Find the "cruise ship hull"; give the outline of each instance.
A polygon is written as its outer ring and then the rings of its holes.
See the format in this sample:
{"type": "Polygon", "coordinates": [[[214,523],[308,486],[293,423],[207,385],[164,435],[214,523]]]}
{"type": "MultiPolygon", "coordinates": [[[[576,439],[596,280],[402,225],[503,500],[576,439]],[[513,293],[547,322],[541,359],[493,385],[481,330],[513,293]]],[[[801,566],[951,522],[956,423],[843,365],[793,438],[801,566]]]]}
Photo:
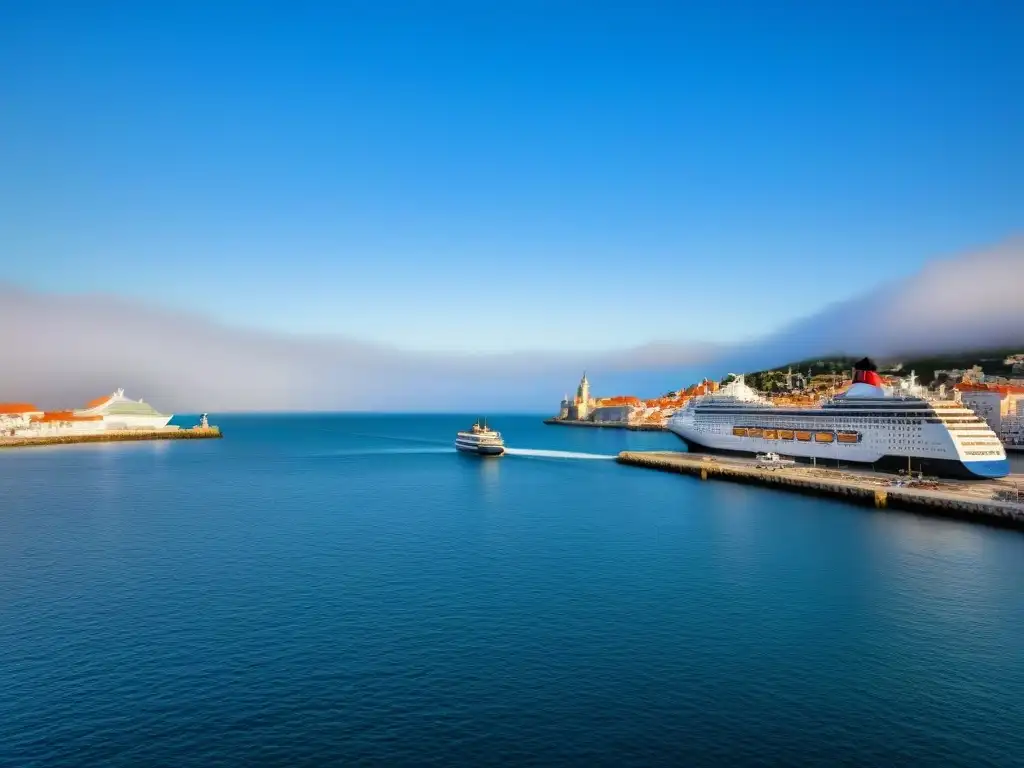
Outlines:
{"type": "Polygon", "coordinates": [[[670,424],[669,430],[681,438],[690,452],[752,456],[769,450],[804,463],[820,462],[823,466],[839,464],[854,464],[879,471],[895,473],[910,467],[913,472],[958,479],[992,479],[1004,477],[1011,471],[1007,458],[988,460],[964,461],[959,459],[913,456],[909,457],[871,451],[864,446],[833,443],[824,449],[821,444],[786,440],[770,440],[762,438],[747,438],[742,443],[727,436],[697,435],[682,427],[670,424]]]}

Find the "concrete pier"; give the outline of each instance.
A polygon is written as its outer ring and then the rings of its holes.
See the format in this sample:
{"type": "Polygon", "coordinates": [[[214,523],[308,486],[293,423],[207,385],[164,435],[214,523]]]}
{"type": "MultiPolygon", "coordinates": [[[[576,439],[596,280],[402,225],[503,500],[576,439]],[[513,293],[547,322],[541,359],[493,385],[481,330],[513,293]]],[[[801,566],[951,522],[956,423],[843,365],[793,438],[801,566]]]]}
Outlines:
{"type": "Polygon", "coordinates": [[[73,434],[47,435],[36,437],[0,437],[0,449],[9,448],[59,445],[85,443],[160,440],[214,439],[223,437],[219,427],[214,426],[205,428],[197,427],[185,429],[174,427],[152,430],[112,430],[105,432],[77,435],[73,434]]]}
{"type": "Polygon", "coordinates": [[[877,508],[901,509],[934,516],[965,520],[1024,531],[1024,475],[1015,475],[997,480],[973,481],[942,480],[928,481],[911,481],[888,474],[858,470],[812,467],[800,465],[768,469],[758,468],[756,459],[738,458],[664,451],[660,452],[622,452],[616,460],[622,464],[699,477],[703,480],[716,479],[759,485],[806,494],[832,497],[877,508]]]}
{"type": "Polygon", "coordinates": [[[623,429],[635,431],[665,431],[665,427],[654,424],[635,424],[624,422],[607,421],[603,422],[570,420],[554,418],[544,419],[543,424],[582,427],[623,429]]]}

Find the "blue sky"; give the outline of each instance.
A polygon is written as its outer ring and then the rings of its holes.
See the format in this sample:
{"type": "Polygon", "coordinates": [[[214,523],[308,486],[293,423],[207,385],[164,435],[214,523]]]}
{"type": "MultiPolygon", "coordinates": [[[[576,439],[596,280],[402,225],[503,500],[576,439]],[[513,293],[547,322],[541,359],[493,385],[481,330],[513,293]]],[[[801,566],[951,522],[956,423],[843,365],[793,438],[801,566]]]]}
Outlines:
{"type": "Polygon", "coordinates": [[[184,3],[30,3],[6,7],[0,29],[0,278],[39,291],[110,293],[211,316],[237,326],[343,336],[418,350],[497,351],[618,348],[656,340],[732,342],[751,338],[919,269],[931,259],[992,243],[1021,230],[1024,207],[1023,5],[1009,2],[706,3],[703,11],[684,3],[480,3],[196,4],[184,3]]]}

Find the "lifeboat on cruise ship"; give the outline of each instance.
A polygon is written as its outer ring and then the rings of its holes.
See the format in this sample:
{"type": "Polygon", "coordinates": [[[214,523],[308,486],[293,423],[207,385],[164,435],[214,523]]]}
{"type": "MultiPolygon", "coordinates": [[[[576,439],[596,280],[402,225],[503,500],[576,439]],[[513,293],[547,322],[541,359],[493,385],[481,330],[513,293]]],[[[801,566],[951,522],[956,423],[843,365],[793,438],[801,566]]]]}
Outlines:
{"type": "Polygon", "coordinates": [[[780,439],[785,440],[794,440],[794,430],[779,430],[778,434],[780,439]]]}
{"type": "Polygon", "coordinates": [[[763,435],[765,439],[775,440],[778,439],[778,434],[777,430],[771,429],[765,429],[763,435]]]}
{"type": "Polygon", "coordinates": [[[733,435],[739,437],[743,437],[747,436],[747,429],[742,427],[733,427],[733,435]]]}
{"type": "Polygon", "coordinates": [[[749,428],[747,432],[749,437],[758,438],[762,437],[762,428],[749,428]]]}
{"type": "Polygon", "coordinates": [[[841,443],[856,443],[860,441],[860,433],[853,431],[843,431],[838,433],[838,441],[841,443]]]}
{"type": "Polygon", "coordinates": [[[812,437],[810,432],[804,431],[797,431],[795,434],[797,440],[807,442],[811,441],[812,437]]]}
{"type": "Polygon", "coordinates": [[[834,433],[830,432],[816,432],[814,435],[815,442],[824,443],[830,443],[834,442],[835,438],[834,433]]]}

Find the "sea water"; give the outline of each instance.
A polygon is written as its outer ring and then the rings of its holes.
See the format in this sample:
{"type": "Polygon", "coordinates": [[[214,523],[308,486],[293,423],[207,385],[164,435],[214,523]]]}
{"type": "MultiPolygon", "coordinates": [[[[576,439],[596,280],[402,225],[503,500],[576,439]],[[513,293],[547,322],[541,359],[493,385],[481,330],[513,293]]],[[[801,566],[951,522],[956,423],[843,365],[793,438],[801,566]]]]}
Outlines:
{"type": "Polygon", "coordinates": [[[620,466],[609,458],[621,451],[680,447],[672,435],[544,426],[538,417],[491,417],[511,450],[501,459],[478,459],[452,450],[455,432],[472,424],[474,416],[217,416],[224,440],[82,445],[4,451],[0,462],[0,766],[426,765],[1013,765],[1024,756],[1024,534],[620,466]]]}

